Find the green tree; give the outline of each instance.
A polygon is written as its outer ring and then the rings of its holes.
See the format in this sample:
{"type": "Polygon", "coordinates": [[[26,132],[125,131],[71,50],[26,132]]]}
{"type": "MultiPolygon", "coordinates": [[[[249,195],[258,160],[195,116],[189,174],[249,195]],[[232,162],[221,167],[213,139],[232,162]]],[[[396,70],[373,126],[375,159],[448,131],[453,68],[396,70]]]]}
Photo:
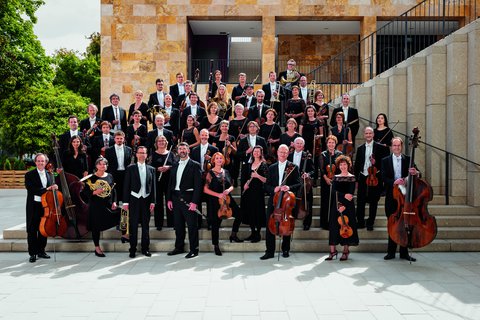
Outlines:
{"type": "Polygon", "coordinates": [[[0,3],[0,100],[5,98],[11,92],[31,84],[46,83],[50,82],[53,75],[50,65],[50,59],[46,56],[43,48],[33,31],[33,25],[36,21],[35,12],[44,2],[41,0],[2,0],[0,3]]]}
{"type": "Polygon", "coordinates": [[[63,133],[68,129],[67,121],[69,114],[80,115],[84,113],[89,100],[78,95],[62,87],[54,87],[50,86],[42,88],[33,87],[26,87],[16,91],[0,103],[0,148],[16,156],[20,156],[37,152],[51,152],[52,148],[51,143],[51,134],[55,133],[59,135],[63,133]]]}

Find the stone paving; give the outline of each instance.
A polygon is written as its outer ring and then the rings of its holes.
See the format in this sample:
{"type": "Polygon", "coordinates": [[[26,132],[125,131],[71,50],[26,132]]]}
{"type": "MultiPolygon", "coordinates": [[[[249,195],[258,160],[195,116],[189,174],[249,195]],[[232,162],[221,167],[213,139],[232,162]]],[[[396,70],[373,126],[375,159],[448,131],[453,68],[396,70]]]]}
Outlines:
{"type": "MultiPolygon", "coordinates": [[[[170,257],[164,252],[154,252],[150,259],[139,254],[136,259],[128,259],[128,253],[106,253],[106,258],[96,258],[92,253],[59,252],[49,260],[40,259],[34,264],[28,262],[28,253],[0,252],[0,319],[222,319],[389,319],[480,319],[480,252],[460,253],[414,253],[418,261],[411,264],[403,260],[384,261],[381,253],[352,253],[348,261],[324,261],[325,253],[292,253],[289,259],[259,261],[260,253],[251,252],[245,253],[227,252],[220,258],[209,252],[201,252],[198,257],[187,260],[181,255],[170,257]]],[[[0,229],[4,229],[24,222],[24,191],[0,190],[0,229]]]]}

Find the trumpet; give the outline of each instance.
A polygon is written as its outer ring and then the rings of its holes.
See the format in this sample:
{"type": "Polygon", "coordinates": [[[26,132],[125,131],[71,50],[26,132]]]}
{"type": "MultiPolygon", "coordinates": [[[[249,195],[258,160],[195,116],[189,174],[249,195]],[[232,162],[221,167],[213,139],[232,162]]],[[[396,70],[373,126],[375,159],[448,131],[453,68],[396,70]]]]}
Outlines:
{"type": "Polygon", "coordinates": [[[314,99],[316,88],[316,82],[315,80],[311,80],[311,81],[308,87],[309,87],[309,99],[310,105],[313,105],[314,101],[314,99]]]}
{"type": "Polygon", "coordinates": [[[277,94],[278,95],[274,96],[272,91],[272,96],[270,100],[270,107],[273,107],[273,103],[280,102],[279,98],[280,90],[280,84],[277,80],[276,83],[276,87],[275,92],[276,90],[277,94]]]}
{"type": "Polygon", "coordinates": [[[120,217],[119,230],[126,233],[124,234],[126,235],[130,234],[129,233],[129,210],[126,210],[122,208],[121,210],[120,217]]]}
{"type": "Polygon", "coordinates": [[[109,197],[115,185],[115,182],[111,187],[106,180],[99,179],[92,183],[89,178],[87,181],[86,179],[86,183],[89,187],[91,191],[94,191],[99,189],[103,189],[102,193],[101,193],[96,196],[103,198],[109,197]]]}

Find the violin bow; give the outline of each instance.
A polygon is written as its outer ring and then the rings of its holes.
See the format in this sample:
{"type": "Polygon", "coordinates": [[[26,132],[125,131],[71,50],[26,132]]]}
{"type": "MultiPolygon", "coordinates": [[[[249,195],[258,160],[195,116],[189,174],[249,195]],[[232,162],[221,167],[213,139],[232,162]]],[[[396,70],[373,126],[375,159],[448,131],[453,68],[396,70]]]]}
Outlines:
{"type": "Polygon", "coordinates": [[[387,136],[387,134],[393,130],[399,122],[399,120],[397,120],[397,121],[393,127],[391,128],[389,127],[387,132],[382,139],[379,140],[378,143],[381,143],[386,136],[387,136]]]}

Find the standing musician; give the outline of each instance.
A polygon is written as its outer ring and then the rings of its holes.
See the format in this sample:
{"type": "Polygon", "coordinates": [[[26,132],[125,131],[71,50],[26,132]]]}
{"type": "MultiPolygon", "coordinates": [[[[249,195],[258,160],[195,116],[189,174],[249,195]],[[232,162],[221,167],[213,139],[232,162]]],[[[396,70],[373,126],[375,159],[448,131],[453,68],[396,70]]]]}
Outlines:
{"type": "Polygon", "coordinates": [[[239,103],[242,103],[240,104],[244,105],[245,109],[248,110],[252,107],[256,105],[256,99],[254,95],[254,85],[252,84],[247,84],[245,87],[245,94],[240,98],[239,103]]]}
{"type": "Polygon", "coordinates": [[[359,229],[365,228],[365,203],[369,202],[369,217],[366,222],[367,231],[373,231],[373,228],[376,216],[378,203],[382,192],[384,190],[381,178],[381,159],[389,155],[389,149],[374,141],[374,129],[368,126],[364,130],[365,143],[357,148],[355,163],[354,168],[354,172],[357,182],[357,212],[356,210],[357,225],[359,229]]]}
{"type": "Polygon", "coordinates": [[[275,109],[271,108],[266,111],[266,122],[261,125],[259,132],[259,136],[263,137],[267,143],[267,148],[265,157],[268,164],[270,164],[276,161],[276,152],[279,145],[280,137],[282,132],[280,127],[275,121],[277,114],[275,109]]]}
{"type": "Polygon", "coordinates": [[[128,124],[133,124],[134,122],[133,115],[134,111],[140,111],[141,113],[141,118],[140,123],[147,127],[147,121],[151,121],[150,115],[148,111],[149,108],[147,104],[142,100],[144,95],[142,91],[141,90],[137,90],[134,94],[135,100],[136,101],[129,106],[128,117],[128,124]]]}
{"type": "Polygon", "coordinates": [[[299,80],[299,97],[304,100],[305,104],[308,105],[310,100],[311,99],[306,76],[301,76],[299,80]]]}
{"type": "Polygon", "coordinates": [[[149,97],[148,104],[148,108],[152,108],[155,106],[160,106],[162,109],[165,105],[165,96],[167,93],[163,91],[164,87],[164,83],[163,79],[157,78],[155,82],[156,88],[156,92],[151,93],[149,97]]]}
{"type": "MultiPolygon", "coordinates": [[[[239,140],[245,137],[248,133],[248,124],[249,120],[243,115],[244,108],[242,104],[237,103],[234,108],[235,113],[235,117],[231,120],[229,124],[229,134],[233,136],[237,145],[237,150],[238,148],[239,140]]],[[[238,157],[238,152],[233,155],[233,171],[231,172],[233,181],[234,187],[237,187],[237,181],[239,176],[240,170],[241,159],[238,157]]]]}
{"type": "MultiPolygon", "coordinates": [[[[163,109],[164,109],[167,115],[164,120],[164,127],[169,130],[173,132],[173,136],[175,137],[174,142],[176,143],[180,130],[180,111],[172,105],[172,97],[169,93],[165,95],[165,101],[164,99],[165,105],[163,109]]],[[[153,128],[155,128],[155,124],[154,122],[153,128]]]]}
{"type": "Polygon", "coordinates": [[[298,123],[304,115],[306,105],[304,100],[300,98],[299,93],[299,87],[297,86],[293,86],[292,89],[292,97],[287,101],[285,109],[285,114],[286,120],[293,118],[294,118],[298,123]]]}
{"type": "Polygon", "coordinates": [[[323,101],[324,97],[323,91],[319,90],[317,90],[314,95],[314,101],[313,106],[315,107],[316,111],[317,118],[320,122],[322,129],[323,127],[323,132],[324,136],[321,138],[322,142],[322,150],[323,152],[326,148],[326,136],[329,131],[328,121],[329,115],[329,105],[323,101]]]}
{"type": "Polygon", "coordinates": [[[340,170],[340,174],[334,176],[332,183],[332,187],[334,196],[334,200],[331,205],[329,228],[329,235],[330,255],[324,260],[330,261],[337,257],[338,253],[335,246],[339,244],[343,246],[343,253],[339,261],[344,261],[348,259],[350,253],[349,246],[358,246],[359,242],[358,234],[355,217],[355,206],[353,196],[355,189],[355,177],[349,172],[351,169],[351,159],[347,156],[341,155],[336,159],[335,164],[340,170]]]}
{"type": "Polygon", "coordinates": [[[128,144],[136,154],[136,150],[139,146],[143,146],[146,144],[147,136],[147,130],[146,126],[140,123],[141,119],[142,119],[142,115],[140,111],[137,110],[133,112],[134,123],[128,126],[126,132],[126,138],[128,144]]]}
{"type": "Polygon", "coordinates": [[[259,125],[263,124],[266,120],[266,112],[270,107],[264,104],[264,98],[265,94],[263,90],[260,89],[256,91],[256,104],[250,106],[248,114],[248,119],[251,121],[256,121],[259,125]]]}
{"type": "Polygon", "coordinates": [[[249,134],[245,137],[239,141],[237,156],[238,154],[239,160],[243,163],[242,170],[246,168],[246,164],[251,162],[253,160],[252,157],[253,148],[258,145],[262,147],[265,151],[267,148],[266,140],[258,135],[259,128],[258,123],[254,121],[250,121],[248,124],[248,128],[249,134]]]}
{"type": "Polygon", "coordinates": [[[220,123],[223,119],[222,118],[218,116],[218,106],[216,102],[213,101],[208,104],[207,109],[207,116],[203,118],[203,119],[200,123],[199,129],[201,130],[203,129],[207,129],[209,133],[209,142],[212,143],[215,137],[219,131],[219,127],[220,123]]]}
{"type": "Polygon", "coordinates": [[[215,137],[213,141],[212,145],[218,148],[219,152],[222,152],[225,158],[225,163],[224,168],[231,172],[232,172],[233,168],[233,162],[234,154],[236,154],[237,148],[236,142],[234,137],[228,133],[229,131],[229,122],[225,120],[221,121],[219,126],[220,128],[220,134],[215,137]]]}
{"type": "Polygon", "coordinates": [[[126,114],[125,110],[119,106],[120,98],[117,94],[113,93],[110,98],[111,105],[103,108],[101,117],[102,119],[110,122],[114,131],[120,130],[125,131],[127,127],[127,123],[126,114]]]}
{"type": "Polygon", "coordinates": [[[286,88],[286,98],[287,100],[292,97],[291,96],[291,91],[293,86],[298,86],[298,83],[299,79],[302,75],[296,69],[296,63],[294,59],[289,59],[287,62],[287,70],[280,72],[278,76],[277,81],[286,81],[285,90],[286,88]]]}
{"type": "Polygon", "coordinates": [[[342,153],[335,149],[337,142],[337,138],[333,135],[329,135],[326,139],[326,143],[327,149],[322,152],[320,159],[321,188],[321,196],[320,219],[320,227],[325,230],[329,229],[329,214],[331,206],[334,200],[332,190],[332,182],[334,175],[338,172],[338,168],[336,168],[335,161],[342,153]]]}
{"type": "Polygon", "coordinates": [[[97,116],[98,111],[98,107],[94,104],[90,103],[87,108],[88,117],[87,118],[80,121],[80,130],[83,134],[84,133],[92,128],[93,132],[93,135],[96,136],[100,134],[101,132],[99,128],[99,124],[102,122],[101,118],[97,116]]]}
{"type": "MultiPolygon", "coordinates": [[[[176,75],[176,79],[177,83],[169,87],[169,92],[171,96],[173,101],[177,101],[177,98],[181,95],[185,94],[184,81],[184,76],[182,72],[178,72],[176,75]]],[[[179,105],[176,105],[177,108],[179,108],[179,105]]]]}
{"type": "MultiPolygon", "coordinates": [[[[158,231],[161,231],[164,224],[164,197],[166,199],[171,168],[176,161],[174,153],[168,148],[169,144],[167,139],[164,135],[160,135],[155,138],[154,147],[154,151],[152,152],[151,165],[155,168],[156,174],[156,198],[157,202],[155,207],[154,216],[155,226],[158,231]]],[[[167,227],[171,228],[174,226],[173,217],[173,212],[167,207],[166,211],[167,219],[167,227]]]]}
{"type": "MultiPolygon", "coordinates": [[[[391,146],[392,154],[382,159],[381,172],[386,192],[385,203],[385,211],[387,218],[392,214],[396,212],[397,206],[397,202],[393,196],[393,189],[395,185],[406,185],[406,177],[409,175],[418,175],[419,173],[415,167],[409,168],[410,161],[410,157],[402,153],[403,147],[403,140],[399,137],[394,137],[391,142],[391,146]]],[[[396,254],[397,245],[389,235],[387,254],[384,258],[386,260],[394,259],[396,254]]],[[[417,260],[408,254],[408,248],[400,246],[400,258],[411,261],[415,261],[417,260]]]]}
{"type": "Polygon", "coordinates": [[[250,225],[251,233],[245,240],[254,243],[261,241],[261,228],[266,226],[265,198],[264,183],[267,181],[268,167],[263,156],[263,148],[260,146],[255,146],[252,153],[253,161],[247,164],[242,171],[241,182],[243,190],[241,197],[241,206],[243,219],[243,223],[250,225]]]}
{"type": "Polygon", "coordinates": [[[347,145],[351,145],[353,147],[352,137],[352,133],[350,127],[346,126],[345,123],[345,119],[344,115],[342,111],[335,113],[335,117],[336,125],[331,127],[330,132],[330,134],[335,136],[337,139],[337,146],[335,147],[342,146],[342,144],[345,149],[347,145]]]}
{"type": "Polygon", "coordinates": [[[246,87],[246,83],[247,77],[245,73],[239,73],[239,84],[232,89],[231,99],[235,102],[233,103],[237,103],[241,102],[239,100],[247,94],[245,93],[246,87]]]}
{"type": "Polygon", "coordinates": [[[391,141],[394,137],[392,131],[389,127],[388,122],[388,120],[386,114],[382,113],[381,113],[377,115],[376,120],[376,126],[374,130],[374,141],[381,143],[382,145],[390,147],[391,145],[391,141]]]}
{"type": "MultiPolygon", "coordinates": [[[[277,152],[278,161],[269,167],[267,180],[264,186],[266,192],[269,196],[268,207],[266,219],[268,220],[274,209],[273,199],[276,193],[289,191],[296,193],[300,186],[300,174],[297,166],[287,160],[289,149],[286,145],[280,145],[277,152]],[[290,166],[294,166],[293,170],[287,177],[286,170],[290,166]]],[[[264,260],[269,259],[274,257],[275,247],[275,235],[271,233],[268,227],[266,229],[266,250],[264,255],[259,259],[264,260]]],[[[290,242],[291,236],[283,236],[281,248],[283,258],[289,258],[290,242]]]]}
{"type": "MultiPolygon", "coordinates": [[[[215,70],[214,73],[214,81],[213,81],[210,95],[209,96],[207,91],[207,94],[206,101],[210,102],[217,94],[217,92],[220,86],[225,84],[222,81],[222,74],[220,70],[215,70]]],[[[217,101],[216,101],[217,103],[219,102],[217,101]]]]}
{"type": "MultiPolygon", "coordinates": [[[[212,168],[211,157],[220,150],[208,142],[209,137],[209,133],[207,129],[202,129],[200,132],[200,144],[191,150],[191,159],[201,164],[202,172],[202,184],[205,185],[205,178],[208,172],[212,168]]],[[[207,213],[211,216],[210,212],[211,208],[209,204],[205,195],[203,195],[201,200],[207,202],[207,213]]],[[[202,222],[202,218],[199,214],[198,219],[198,227],[201,228],[202,222]]],[[[199,210],[202,211],[202,207],[200,205],[199,210]]],[[[210,221],[207,221],[208,225],[210,225],[210,221]]]]}
{"type": "Polygon", "coordinates": [[[315,167],[313,172],[313,176],[314,182],[317,180],[318,176],[319,161],[320,155],[322,148],[322,137],[324,136],[323,127],[320,121],[316,116],[316,111],[313,105],[308,105],[305,111],[305,116],[300,126],[299,131],[300,135],[304,138],[305,142],[305,148],[312,156],[315,167]]]}
{"type": "Polygon", "coordinates": [[[354,108],[349,106],[350,100],[350,96],[347,94],[342,94],[342,106],[338,107],[333,110],[330,122],[330,127],[334,127],[336,123],[336,114],[343,111],[344,117],[344,121],[348,126],[351,130],[352,136],[350,141],[355,141],[356,136],[359,130],[359,123],[358,110],[354,108]]]}
{"type": "Polygon", "coordinates": [[[90,155],[93,159],[97,159],[100,156],[105,157],[105,150],[109,147],[113,146],[115,143],[114,139],[110,132],[111,128],[111,124],[107,121],[103,121],[100,125],[101,129],[101,135],[95,136],[91,143],[91,150],[90,155]]]}
{"type": "Polygon", "coordinates": [[[161,136],[165,137],[168,143],[168,145],[173,145],[173,132],[168,129],[164,128],[164,124],[165,120],[164,116],[161,114],[157,114],[155,117],[155,128],[149,132],[148,132],[146,141],[146,145],[149,151],[149,154],[151,154],[155,151],[156,147],[155,140],[156,142],[157,137],[161,136]]]}
{"type": "Polygon", "coordinates": [[[40,220],[44,213],[41,201],[41,197],[46,191],[53,190],[58,190],[58,187],[53,180],[51,176],[47,174],[45,168],[48,162],[48,157],[42,153],[38,153],[34,158],[36,169],[29,171],[25,174],[25,188],[27,189],[26,208],[26,225],[29,260],[30,263],[34,263],[38,257],[41,258],[48,259],[51,257],[44,251],[48,240],[39,231],[40,220]]]}
{"type": "Polygon", "coordinates": [[[86,187],[83,189],[85,194],[89,200],[89,215],[88,228],[92,234],[92,239],[95,247],[94,252],[97,257],[106,257],[103,251],[100,247],[100,232],[111,228],[117,225],[119,221],[119,217],[118,212],[113,211],[117,209],[115,185],[113,176],[106,172],[108,164],[108,161],[104,157],[99,157],[95,162],[95,166],[94,173],[85,181],[86,187]]]}
{"type": "MultiPolygon", "coordinates": [[[[269,71],[269,82],[263,85],[262,89],[265,95],[264,99],[264,103],[270,107],[275,109],[278,115],[281,111],[281,102],[284,98],[284,91],[280,85],[280,83],[276,81],[276,73],[273,71],[269,71]]],[[[258,102],[258,96],[257,99],[258,102]]]]}
{"type": "Polygon", "coordinates": [[[111,173],[113,176],[117,189],[121,191],[117,193],[117,199],[118,203],[123,202],[123,191],[125,172],[126,167],[129,165],[132,157],[132,149],[124,144],[125,140],[125,135],[123,131],[115,131],[114,137],[115,145],[106,149],[105,152],[105,157],[110,165],[107,168],[107,172],[111,173]]]}
{"type": "Polygon", "coordinates": [[[279,143],[287,145],[292,151],[293,149],[294,140],[298,137],[302,137],[301,136],[297,131],[297,125],[298,127],[297,121],[293,118],[291,118],[286,121],[286,130],[285,132],[281,134],[279,143]]]}
{"type": "Polygon", "coordinates": [[[155,169],[151,166],[145,163],[148,153],[147,148],[143,146],[139,146],[136,151],[137,163],[128,166],[125,175],[123,194],[123,210],[129,210],[129,228],[130,242],[129,257],[134,259],[137,249],[138,225],[140,222],[142,227],[141,253],[149,258],[151,255],[149,248],[150,243],[149,230],[150,215],[154,212],[156,196],[156,192],[155,169]]]}
{"type": "Polygon", "coordinates": [[[240,209],[233,198],[230,194],[234,189],[229,172],[223,166],[225,159],[222,153],[218,152],[212,156],[213,167],[207,173],[203,190],[205,194],[209,195],[208,199],[211,209],[208,213],[209,219],[211,223],[212,239],[212,243],[214,246],[214,251],[216,255],[221,256],[222,253],[219,247],[219,229],[222,221],[220,215],[227,215],[227,211],[231,211],[235,219],[232,228],[231,234],[229,238],[230,242],[234,242],[238,243],[243,242],[237,235],[242,218],[240,209]],[[219,202],[223,200],[223,204],[221,206],[219,202]]]}
{"type": "Polygon", "coordinates": [[[197,104],[198,97],[196,93],[191,91],[190,96],[190,101],[191,105],[185,108],[181,116],[181,129],[185,128],[186,126],[186,119],[188,115],[190,115],[194,116],[195,120],[195,126],[198,127],[200,122],[204,119],[203,118],[207,116],[205,109],[201,107],[197,104]]]}
{"type": "Polygon", "coordinates": [[[200,204],[200,200],[202,192],[201,166],[198,162],[194,161],[189,158],[189,146],[185,143],[179,143],[178,148],[179,162],[174,164],[171,170],[167,195],[167,205],[170,210],[173,210],[176,240],[174,249],[167,254],[170,256],[184,253],[185,223],[187,224],[190,248],[188,253],[185,258],[192,258],[198,255],[199,249],[198,222],[195,211],[200,204]]]}
{"type": "MultiPolygon", "coordinates": [[[[190,96],[190,95],[193,91],[192,90],[193,85],[192,81],[188,80],[186,80],[184,84],[184,93],[177,96],[178,97],[174,100],[176,108],[181,108],[182,103],[184,103],[186,107],[191,105],[190,96]]],[[[172,91],[169,92],[172,93],[172,91]]]]}
{"type": "MultiPolygon", "coordinates": [[[[312,159],[307,156],[308,151],[304,151],[305,141],[303,137],[297,137],[294,142],[294,151],[288,155],[288,160],[294,163],[298,167],[303,181],[301,186],[303,189],[303,185],[308,183],[307,179],[309,180],[313,179],[314,171],[314,167],[312,159]]],[[[304,201],[306,197],[307,204],[306,209],[308,213],[303,222],[303,230],[309,230],[311,226],[312,221],[313,203],[313,189],[309,188],[306,195],[300,190],[298,191],[297,198],[299,193],[303,197],[302,201],[304,201]]],[[[296,208],[297,212],[299,210],[298,205],[296,208]]]]}
{"type": "Polygon", "coordinates": [[[85,153],[82,141],[79,136],[73,136],[70,140],[67,151],[66,149],[62,156],[62,160],[64,171],[70,173],[74,175],[80,179],[88,174],[88,163],[87,154],[85,153]]]}
{"type": "MultiPolygon", "coordinates": [[[[68,118],[68,122],[69,130],[62,134],[59,138],[59,147],[60,147],[59,151],[61,155],[69,148],[69,145],[72,137],[76,136],[80,138],[83,141],[85,138],[83,132],[79,131],[78,124],[78,120],[77,116],[71,114],[68,118]]],[[[86,150],[86,146],[84,150],[85,152],[86,150]]]]}
{"type": "Polygon", "coordinates": [[[221,83],[218,87],[216,94],[212,100],[218,104],[219,113],[218,111],[219,116],[225,119],[226,120],[233,118],[235,116],[234,111],[234,109],[232,101],[229,97],[228,94],[225,84],[221,83]]]}
{"type": "Polygon", "coordinates": [[[182,133],[180,137],[180,142],[186,142],[190,147],[190,149],[192,149],[200,144],[200,137],[198,129],[195,126],[195,117],[192,115],[188,115],[187,118],[186,122],[187,126],[186,128],[182,130],[182,133]]]}

